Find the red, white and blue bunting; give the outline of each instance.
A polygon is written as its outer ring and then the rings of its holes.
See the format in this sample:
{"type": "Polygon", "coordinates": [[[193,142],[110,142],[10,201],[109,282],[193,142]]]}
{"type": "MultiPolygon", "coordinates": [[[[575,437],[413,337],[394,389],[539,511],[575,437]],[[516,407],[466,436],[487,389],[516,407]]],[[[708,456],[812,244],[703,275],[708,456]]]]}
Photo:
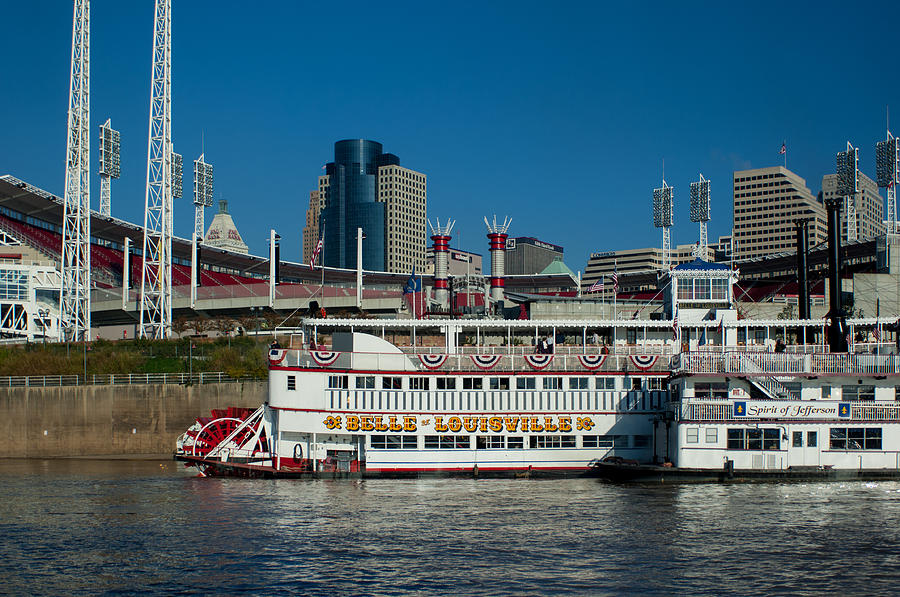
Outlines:
{"type": "Polygon", "coordinates": [[[419,354],[418,357],[422,364],[428,369],[439,369],[446,361],[449,355],[443,354],[419,354]]]}
{"type": "Polygon", "coordinates": [[[595,370],[601,367],[605,361],[607,356],[606,354],[586,354],[582,355],[578,355],[579,361],[584,368],[591,370],[595,370]]]}
{"type": "Polygon", "coordinates": [[[270,349],[268,357],[270,365],[275,366],[280,364],[284,359],[287,353],[287,349],[270,349]]]}
{"type": "Polygon", "coordinates": [[[553,359],[553,354],[537,354],[535,355],[524,355],[525,361],[534,369],[540,370],[547,367],[553,359]]]}
{"type": "Polygon", "coordinates": [[[317,364],[324,367],[332,365],[337,360],[341,353],[340,352],[324,351],[310,351],[310,353],[317,364]]]}
{"type": "Polygon", "coordinates": [[[473,362],[476,366],[483,370],[488,370],[493,368],[501,359],[502,355],[498,355],[470,355],[473,362]]]}
{"type": "Polygon", "coordinates": [[[659,357],[659,355],[629,355],[629,357],[632,362],[639,370],[644,371],[648,370],[655,364],[659,357]]]}

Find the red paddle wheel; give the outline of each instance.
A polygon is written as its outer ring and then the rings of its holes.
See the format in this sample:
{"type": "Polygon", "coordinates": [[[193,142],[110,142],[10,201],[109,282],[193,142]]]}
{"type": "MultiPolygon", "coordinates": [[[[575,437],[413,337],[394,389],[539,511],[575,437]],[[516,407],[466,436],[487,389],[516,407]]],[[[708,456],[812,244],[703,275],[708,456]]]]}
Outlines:
{"type": "MultiPolygon", "coordinates": [[[[184,452],[194,456],[204,457],[235,432],[242,423],[256,411],[252,408],[228,407],[227,409],[213,409],[211,417],[200,417],[187,431],[182,439],[182,448],[184,452]]],[[[247,425],[231,438],[229,445],[241,447],[255,434],[258,424],[247,425]]],[[[267,450],[267,440],[262,435],[254,450],[267,450]]]]}

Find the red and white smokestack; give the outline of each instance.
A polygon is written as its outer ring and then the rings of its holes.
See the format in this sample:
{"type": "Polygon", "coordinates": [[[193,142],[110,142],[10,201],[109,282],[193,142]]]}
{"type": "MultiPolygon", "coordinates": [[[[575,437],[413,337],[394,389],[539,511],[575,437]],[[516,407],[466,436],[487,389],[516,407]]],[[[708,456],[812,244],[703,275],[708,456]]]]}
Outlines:
{"type": "Polygon", "coordinates": [[[484,220],[487,227],[491,259],[491,274],[490,278],[491,294],[491,299],[495,301],[504,300],[505,253],[506,249],[507,232],[512,220],[509,218],[504,218],[503,224],[498,224],[495,215],[492,222],[489,222],[485,216],[484,220]]]}
{"type": "Polygon", "coordinates": [[[449,245],[451,238],[451,232],[455,222],[449,219],[442,227],[438,219],[436,227],[428,222],[432,232],[431,240],[433,241],[434,267],[434,300],[440,305],[449,308],[449,282],[448,278],[449,264],[449,245]]]}

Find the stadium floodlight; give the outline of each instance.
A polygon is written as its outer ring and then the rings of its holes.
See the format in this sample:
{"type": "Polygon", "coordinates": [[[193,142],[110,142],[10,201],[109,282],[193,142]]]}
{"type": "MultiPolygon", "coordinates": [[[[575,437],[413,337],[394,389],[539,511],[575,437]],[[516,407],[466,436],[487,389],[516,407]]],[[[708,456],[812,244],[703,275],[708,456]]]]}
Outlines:
{"type": "Polygon", "coordinates": [[[667,228],[673,226],[673,188],[667,185],[664,180],[662,188],[657,188],[653,190],[653,210],[654,226],[658,228],[667,228]]]}
{"type": "Polygon", "coordinates": [[[100,142],[99,147],[100,167],[99,174],[112,178],[118,179],[120,175],[120,132],[111,128],[111,121],[109,118],[104,124],[100,126],[100,142]]]}
{"type": "Polygon", "coordinates": [[[183,195],[183,155],[173,152],[172,169],[172,181],[173,189],[172,194],[173,198],[181,198],[183,195]]]}
{"type": "Polygon", "coordinates": [[[851,196],[858,192],[858,149],[854,147],[848,142],[846,151],[838,152],[836,158],[837,188],[837,194],[844,197],[851,196]]]}
{"type": "Polygon", "coordinates": [[[194,183],[193,204],[208,207],[212,206],[213,202],[214,183],[213,166],[205,162],[205,153],[194,161],[194,183]]]}
{"type": "Polygon", "coordinates": [[[701,173],[700,181],[691,183],[690,221],[695,222],[708,222],[710,219],[710,185],[709,180],[705,179],[701,173]]]}
{"type": "Polygon", "coordinates": [[[876,143],[876,176],[878,186],[884,188],[889,187],[895,180],[898,167],[898,143],[896,138],[889,134],[889,139],[876,143]]]}

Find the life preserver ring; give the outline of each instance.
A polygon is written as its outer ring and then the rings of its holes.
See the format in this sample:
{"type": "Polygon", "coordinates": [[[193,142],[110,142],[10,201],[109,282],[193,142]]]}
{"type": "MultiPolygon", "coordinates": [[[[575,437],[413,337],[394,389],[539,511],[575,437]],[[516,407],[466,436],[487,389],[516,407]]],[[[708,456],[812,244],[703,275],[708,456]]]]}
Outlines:
{"type": "Polygon", "coordinates": [[[302,445],[298,443],[299,444],[295,444],[293,453],[295,462],[296,461],[298,461],[302,460],[303,454],[303,452],[302,445]]]}

